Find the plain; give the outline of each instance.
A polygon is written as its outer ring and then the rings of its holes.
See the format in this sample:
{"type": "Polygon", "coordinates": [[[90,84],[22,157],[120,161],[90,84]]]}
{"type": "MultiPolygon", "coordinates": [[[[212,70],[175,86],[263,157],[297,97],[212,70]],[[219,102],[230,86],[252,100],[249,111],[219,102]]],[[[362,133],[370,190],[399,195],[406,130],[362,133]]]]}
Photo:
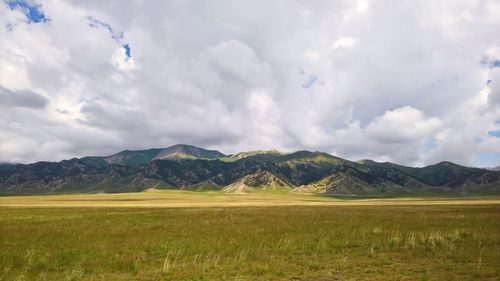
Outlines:
{"type": "Polygon", "coordinates": [[[380,198],[376,199],[334,198],[306,195],[257,193],[241,195],[213,192],[164,191],[153,190],[143,193],[121,194],[18,196],[0,198],[0,280],[474,280],[498,280],[500,276],[500,200],[496,198],[380,198]]]}

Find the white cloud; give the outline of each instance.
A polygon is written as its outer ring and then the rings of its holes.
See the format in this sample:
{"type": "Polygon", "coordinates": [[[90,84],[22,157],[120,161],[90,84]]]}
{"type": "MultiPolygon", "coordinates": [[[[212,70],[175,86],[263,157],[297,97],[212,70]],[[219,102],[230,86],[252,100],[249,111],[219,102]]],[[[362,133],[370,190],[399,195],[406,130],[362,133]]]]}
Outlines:
{"type": "Polygon", "coordinates": [[[0,104],[0,159],[17,161],[56,160],[75,156],[108,154],[127,148],[161,147],[177,143],[190,143],[231,153],[239,150],[276,148],[285,150],[304,149],[328,151],[350,159],[367,158],[410,164],[426,164],[449,159],[464,164],[474,164],[480,153],[491,153],[499,150],[498,138],[488,135],[500,120],[499,68],[480,62],[486,57],[491,61],[500,60],[499,44],[500,4],[496,1],[400,1],[319,1],[315,3],[267,1],[198,2],[194,1],[70,1],[38,0],[50,22],[28,24],[23,14],[0,1],[0,85],[4,90],[1,97],[17,107],[0,104]],[[109,24],[115,32],[123,32],[123,38],[115,41],[107,28],[89,26],[89,16],[109,24]],[[33,94],[35,103],[28,102],[22,97],[12,95],[20,92],[33,94]],[[313,87],[303,87],[305,79],[311,75],[318,78],[313,87]],[[132,58],[125,55],[124,43],[132,47],[132,58]],[[306,75],[297,75],[297,68],[306,70],[306,75]]]}
{"type": "Polygon", "coordinates": [[[116,68],[120,70],[127,71],[134,70],[136,67],[133,58],[127,56],[126,53],[125,49],[123,47],[119,47],[112,56],[111,58],[111,62],[116,68]]]}
{"type": "Polygon", "coordinates": [[[381,116],[374,119],[366,128],[367,136],[383,143],[403,143],[422,139],[433,135],[436,130],[440,127],[441,121],[436,118],[425,118],[424,113],[415,108],[408,106],[387,111],[381,116]]]}
{"type": "Polygon", "coordinates": [[[379,116],[374,118],[368,125],[362,126],[360,120],[355,120],[349,117],[345,127],[337,130],[333,133],[334,139],[330,142],[334,143],[332,152],[342,155],[348,154],[356,159],[364,159],[369,158],[378,161],[393,161],[397,163],[419,165],[423,164],[428,148],[425,146],[439,133],[442,126],[442,121],[434,117],[426,117],[424,113],[418,109],[408,106],[389,110],[379,116]]]}
{"type": "Polygon", "coordinates": [[[488,86],[489,86],[490,91],[488,97],[488,99],[491,104],[496,106],[500,106],[500,68],[493,68],[495,69],[491,69],[490,73],[491,81],[488,86]]]}
{"type": "Polygon", "coordinates": [[[358,40],[356,38],[350,37],[342,37],[338,39],[332,44],[331,49],[336,50],[334,49],[345,48],[350,48],[356,45],[358,40]]]}

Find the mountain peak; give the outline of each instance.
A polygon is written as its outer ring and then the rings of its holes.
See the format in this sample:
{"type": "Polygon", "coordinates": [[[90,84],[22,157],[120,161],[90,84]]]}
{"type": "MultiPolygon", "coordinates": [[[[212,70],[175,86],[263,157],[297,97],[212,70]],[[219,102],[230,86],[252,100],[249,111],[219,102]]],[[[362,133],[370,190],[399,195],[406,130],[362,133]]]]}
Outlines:
{"type": "Polygon", "coordinates": [[[142,150],[124,150],[120,152],[104,158],[103,159],[110,164],[118,164],[123,165],[138,166],[146,164],[153,160],[170,159],[213,159],[226,156],[217,150],[208,150],[191,145],[181,144],[177,144],[166,148],[154,148],[142,150]]]}
{"type": "Polygon", "coordinates": [[[215,150],[209,150],[198,147],[191,145],[181,144],[177,144],[163,149],[153,158],[153,160],[166,159],[213,159],[223,157],[227,155],[215,150]]]}
{"type": "Polygon", "coordinates": [[[232,160],[237,160],[253,156],[260,155],[264,155],[279,156],[287,154],[274,149],[272,150],[262,150],[248,151],[236,153],[229,156],[232,160]]]}

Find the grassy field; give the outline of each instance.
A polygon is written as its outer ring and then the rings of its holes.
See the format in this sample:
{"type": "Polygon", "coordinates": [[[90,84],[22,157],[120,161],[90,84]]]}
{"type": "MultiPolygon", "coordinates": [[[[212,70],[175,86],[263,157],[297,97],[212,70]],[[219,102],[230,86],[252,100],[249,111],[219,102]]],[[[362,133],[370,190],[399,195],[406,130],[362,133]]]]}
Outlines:
{"type": "Polygon", "coordinates": [[[139,194],[58,195],[48,196],[0,197],[0,280],[449,280],[500,280],[500,201],[495,198],[454,198],[356,199],[340,199],[301,195],[257,194],[229,196],[217,193],[171,192],[153,191],[139,194]]]}
{"type": "Polygon", "coordinates": [[[331,197],[308,194],[294,194],[278,192],[259,192],[243,194],[235,194],[218,191],[205,191],[201,192],[180,190],[151,189],[145,192],[108,194],[71,194],[24,196],[0,196],[0,206],[21,207],[142,207],[219,207],[252,206],[325,206],[354,205],[444,205],[465,205],[500,204],[500,196],[479,196],[447,197],[440,196],[414,197],[395,197],[391,198],[373,197],[331,197]]]}

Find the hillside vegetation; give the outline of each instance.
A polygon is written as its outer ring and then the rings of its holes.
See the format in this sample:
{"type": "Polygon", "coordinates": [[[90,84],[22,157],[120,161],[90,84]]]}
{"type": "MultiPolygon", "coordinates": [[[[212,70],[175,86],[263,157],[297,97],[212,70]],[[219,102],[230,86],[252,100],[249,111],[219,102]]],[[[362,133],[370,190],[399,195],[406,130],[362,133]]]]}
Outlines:
{"type": "Polygon", "coordinates": [[[38,194],[64,192],[128,192],[141,191],[152,187],[178,189],[201,189],[205,187],[233,192],[278,191],[283,192],[352,195],[442,194],[500,194],[500,171],[466,167],[448,162],[444,162],[420,168],[407,167],[391,163],[380,163],[369,160],[354,162],[321,152],[299,151],[291,153],[283,153],[276,151],[260,151],[246,152],[229,155],[188,145],[176,145],[168,148],[131,151],[127,150],[107,157],[86,157],[58,162],[40,162],[26,165],[18,164],[0,164],[0,194],[38,194]]]}

